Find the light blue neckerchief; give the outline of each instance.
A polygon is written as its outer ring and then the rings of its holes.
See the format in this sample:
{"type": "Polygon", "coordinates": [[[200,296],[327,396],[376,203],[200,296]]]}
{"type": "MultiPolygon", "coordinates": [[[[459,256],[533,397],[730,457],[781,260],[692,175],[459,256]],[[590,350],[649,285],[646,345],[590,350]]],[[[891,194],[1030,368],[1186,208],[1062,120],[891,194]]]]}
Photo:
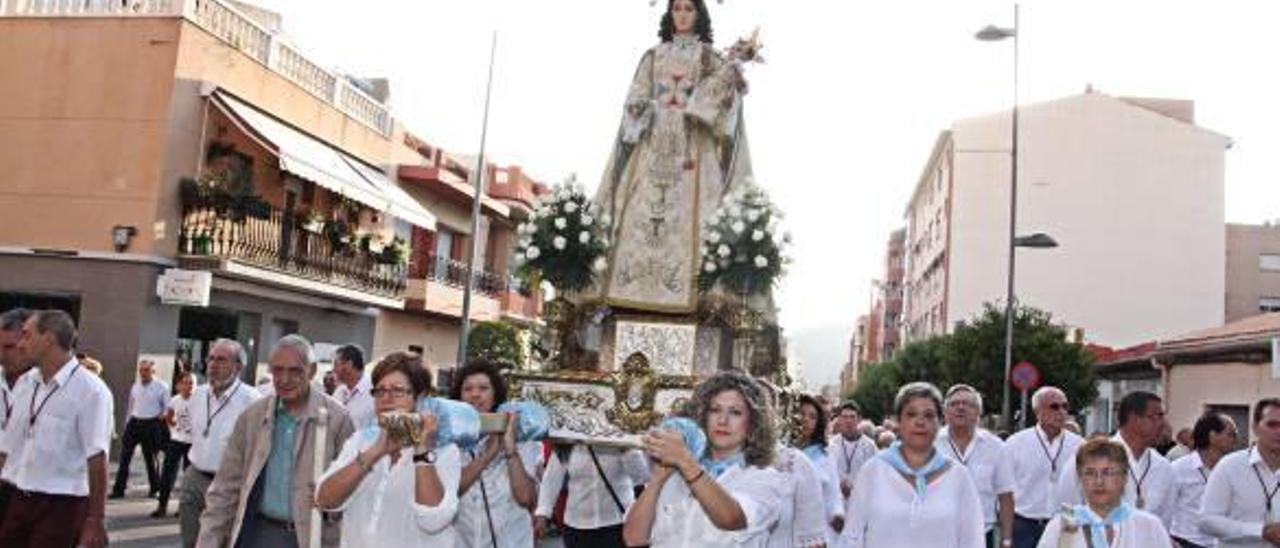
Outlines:
{"type": "Polygon", "coordinates": [[[826,455],[825,449],[820,443],[812,443],[803,448],[804,453],[812,462],[816,463],[818,460],[826,455]]]}
{"type": "Polygon", "coordinates": [[[702,458],[700,462],[701,466],[705,469],[715,478],[717,478],[729,469],[733,467],[745,467],[745,458],[742,452],[740,451],[724,459],[716,460],[711,457],[709,453],[702,458]]]}
{"type": "Polygon", "coordinates": [[[1087,528],[1087,533],[1091,538],[1091,545],[1097,547],[1109,546],[1106,539],[1106,527],[1111,526],[1113,527],[1129,519],[1132,513],[1132,508],[1127,502],[1123,502],[1118,506],[1104,519],[1100,519],[1086,504],[1077,504],[1074,508],[1074,516],[1080,526],[1087,528]]]}
{"type": "Polygon", "coordinates": [[[901,441],[895,441],[892,445],[879,453],[876,457],[883,460],[903,475],[914,477],[914,483],[917,496],[922,499],[925,495],[929,476],[947,466],[947,459],[937,450],[933,448],[932,457],[921,469],[914,469],[909,466],[902,454],[901,441]]]}

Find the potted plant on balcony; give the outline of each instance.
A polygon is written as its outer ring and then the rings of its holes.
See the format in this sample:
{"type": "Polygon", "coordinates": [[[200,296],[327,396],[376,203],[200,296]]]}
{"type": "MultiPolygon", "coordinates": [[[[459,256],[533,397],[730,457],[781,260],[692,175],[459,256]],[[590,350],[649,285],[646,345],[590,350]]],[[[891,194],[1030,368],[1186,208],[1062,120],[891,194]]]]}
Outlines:
{"type": "Polygon", "coordinates": [[[315,234],[322,234],[325,227],[325,223],[322,216],[318,212],[312,211],[307,213],[298,215],[297,224],[303,230],[315,234]]]}
{"type": "Polygon", "coordinates": [[[375,257],[377,261],[384,264],[397,265],[405,265],[408,261],[408,249],[407,242],[402,238],[397,236],[393,238],[391,242],[385,245],[380,252],[375,257]]]}
{"type": "Polygon", "coordinates": [[[324,224],[322,231],[324,236],[328,241],[332,249],[335,254],[343,254],[348,253],[351,249],[353,238],[352,232],[350,226],[344,219],[339,218],[330,220],[324,224]]]}

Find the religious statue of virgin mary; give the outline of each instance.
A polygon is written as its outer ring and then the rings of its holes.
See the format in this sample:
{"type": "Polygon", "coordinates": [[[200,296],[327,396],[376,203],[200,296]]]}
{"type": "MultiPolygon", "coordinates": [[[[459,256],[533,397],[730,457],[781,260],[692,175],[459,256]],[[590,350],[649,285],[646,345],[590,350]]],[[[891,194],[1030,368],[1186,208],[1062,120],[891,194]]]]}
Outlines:
{"type": "Polygon", "coordinates": [[[636,69],[626,100],[615,146],[594,201],[608,224],[608,236],[611,244],[605,270],[581,297],[614,307],[645,312],[688,313],[697,309],[701,228],[726,195],[749,182],[751,171],[747,142],[742,122],[742,98],[746,91],[742,63],[756,59],[756,41],[741,41],[723,54],[713,48],[710,15],[703,0],[669,0],[659,28],[660,43],[645,52],[636,69]]]}

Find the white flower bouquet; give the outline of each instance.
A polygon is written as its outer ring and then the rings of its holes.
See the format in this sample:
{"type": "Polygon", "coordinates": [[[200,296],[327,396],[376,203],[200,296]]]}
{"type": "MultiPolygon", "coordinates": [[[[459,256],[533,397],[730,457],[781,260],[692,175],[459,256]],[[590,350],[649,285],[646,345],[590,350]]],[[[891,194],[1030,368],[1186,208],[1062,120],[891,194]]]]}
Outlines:
{"type": "Polygon", "coordinates": [[[557,186],[552,193],[538,198],[534,211],[526,222],[517,226],[518,244],[515,249],[517,276],[535,285],[541,280],[546,280],[559,291],[578,291],[588,288],[594,281],[596,276],[607,268],[608,241],[602,236],[608,225],[609,219],[599,217],[598,209],[585,194],[584,189],[571,178],[565,183],[557,186]]]}
{"type": "Polygon", "coordinates": [[[784,266],[790,261],[786,254],[791,237],[780,229],[782,213],[759,187],[749,186],[731,193],[704,224],[699,281],[699,289],[705,293],[718,286],[732,293],[757,293],[771,289],[784,273],[784,266]]]}

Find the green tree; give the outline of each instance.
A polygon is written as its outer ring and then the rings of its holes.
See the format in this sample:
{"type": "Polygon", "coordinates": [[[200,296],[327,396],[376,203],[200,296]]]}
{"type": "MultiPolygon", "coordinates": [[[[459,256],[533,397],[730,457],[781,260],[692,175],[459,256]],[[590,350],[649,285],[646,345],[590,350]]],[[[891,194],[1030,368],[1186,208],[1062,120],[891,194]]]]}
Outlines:
{"type": "MultiPolygon", "coordinates": [[[[1005,334],[1006,321],[1003,306],[987,303],[980,315],[961,323],[949,334],[911,343],[901,348],[890,362],[871,366],[864,372],[852,397],[858,402],[866,416],[878,419],[892,412],[892,401],[898,388],[904,383],[923,380],[933,383],[941,389],[959,383],[971,384],[983,394],[986,414],[1000,413],[1003,395],[1005,334]]],[[[1076,409],[1090,405],[1096,397],[1095,379],[1092,366],[1092,357],[1081,344],[1069,341],[1066,326],[1054,322],[1050,313],[1026,306],[1016,306],[1014,316],[1013,362],[1030,361],[1041,371],[1042,383],[1061,387],[1076,409]]],[[[1013,404],[1016,408],[1019,399],[1015,393],[1013,404]]]]}
{"type": "Polygon", "coordinates": [[[472,327],[467,342],[467,353],[469,358],[479,358],[517,366],[524,365],[526,357],[525,348],[521,340],[519,328],[509,323],[501,322],[479,322],[472,327]]]}

